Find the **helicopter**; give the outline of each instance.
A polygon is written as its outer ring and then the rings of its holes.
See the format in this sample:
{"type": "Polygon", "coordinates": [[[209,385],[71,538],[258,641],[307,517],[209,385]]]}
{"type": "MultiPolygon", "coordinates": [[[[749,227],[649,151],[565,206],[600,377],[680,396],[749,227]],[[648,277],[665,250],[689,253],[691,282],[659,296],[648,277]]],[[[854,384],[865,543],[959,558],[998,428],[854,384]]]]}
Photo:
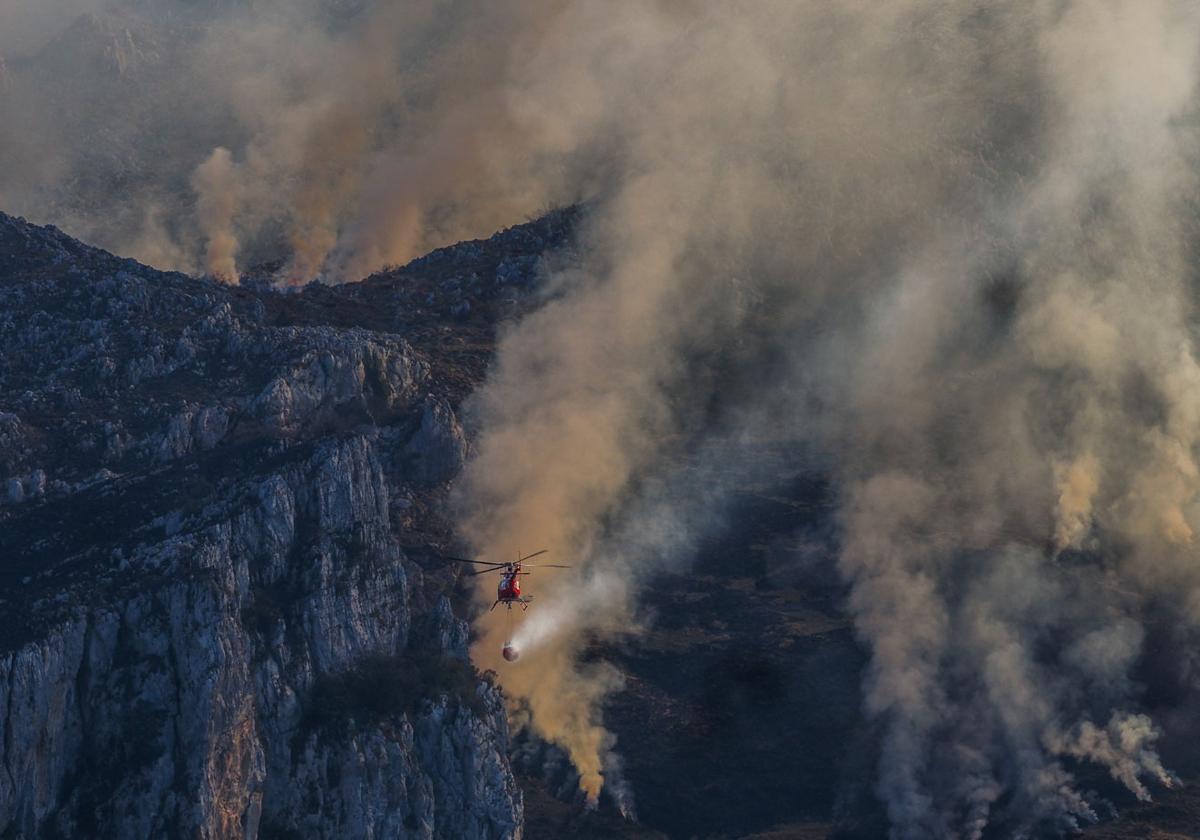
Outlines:
{"type": "Polygon", "coordinates": [[[570,568],[570,566],[555,564],[528,564],[528,560],[548,553],[547,548],[528,555],[521,556],[514,562],[498,562],[465,559],[453,557],[447,558],[456,562],[474,564],[488,567],[476,571],[470,572],[469,576],[476,576],[500,570],[501,574],[497,589],[497,597],[489,611],[493,610],[502,603],[511,611],[514,604],[520,604],[523,610],[527,610],[532,600],[532,596],[521,596],[520,576],[530,574],[524,567],[541,568],[570,568]]]}

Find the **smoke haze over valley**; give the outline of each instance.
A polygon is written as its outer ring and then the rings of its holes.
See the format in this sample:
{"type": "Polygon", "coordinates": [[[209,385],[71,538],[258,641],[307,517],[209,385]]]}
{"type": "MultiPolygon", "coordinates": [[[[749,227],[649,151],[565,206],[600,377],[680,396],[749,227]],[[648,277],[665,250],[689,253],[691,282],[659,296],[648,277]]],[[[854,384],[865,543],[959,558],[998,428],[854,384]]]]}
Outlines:
{"type": "MultiPolygon", "coordinates": [[[[829,486],[824,553],[836,602],[862,652],[863,780],[892,838],[1059,837],[1169,792],[1200,772],[1195,740],[1200,709],[1200,364],[1196,344],[1200,9],[1186,0],[736,1],[732,3],[426,0],[409,4],[344,0],[58,0],[43,5],[0,0],[0,208],[152,265],[258,289],[286,313],[291,294],[357,301],[381,283],[396,283],[397,335],[422,335],[415,312],[480,281],[479,268],[457,270],[425,297],[390,269],[432,249],[571,206],[568,241],[503,259],[532,291],[509,311],[453,310],[472,330],[489,317],[487,374],[427,416],[460,412],[470,449],[440,505],[462,550],[495,562],[541,548],[571,569],[536,575],[529,612],[486,614],[496,582],[477,577],[473,663],[496,672],[512,724],[566,752],[585,803],[607,798],[633,817],[640,792],[623,771],[626,749],[611,714],[629,683],[620,663],[669,618],[661,587],[694,570],[706,547],[743,527],[736,501],[748,485],[779,497],[798,474],[829,486]],[[500,658],[509,640],[522,652],[515,664],[500,658]]],[[[417,278],[455,258],[443,253],[410,265],[417,278]]]]}

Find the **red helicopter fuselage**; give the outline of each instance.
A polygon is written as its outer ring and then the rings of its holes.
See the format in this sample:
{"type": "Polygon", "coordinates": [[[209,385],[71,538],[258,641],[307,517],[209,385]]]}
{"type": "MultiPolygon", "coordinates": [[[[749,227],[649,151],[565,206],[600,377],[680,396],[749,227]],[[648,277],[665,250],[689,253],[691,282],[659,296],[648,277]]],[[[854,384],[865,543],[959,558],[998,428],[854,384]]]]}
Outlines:
{"type": "Polygon", "coordinates": [[[531,598],[521,596],[520,577],[528,572],[523,571],[520,563],[508,565],[502,572],[497,589],[497,596],[492,609],[503,603],[510,610],[513,604],[520,604],[523,609],[527,609],[531,598]]]}
{"type": "Polygon", "coordinates": [[[497,594],[497,600],[501,602],[507,602],[516,600],[520,598],[520,576],[522,573],[519,565],[514,567],[511,571],[507,570],[502,574],[498,585],[497,594]]]}

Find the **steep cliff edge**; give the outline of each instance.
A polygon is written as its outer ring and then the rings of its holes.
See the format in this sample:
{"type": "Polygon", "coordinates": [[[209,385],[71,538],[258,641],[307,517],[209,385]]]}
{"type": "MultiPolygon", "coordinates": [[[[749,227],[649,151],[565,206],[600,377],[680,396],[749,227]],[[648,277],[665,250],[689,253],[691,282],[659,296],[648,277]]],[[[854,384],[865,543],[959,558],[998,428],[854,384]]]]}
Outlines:
{"type": "Polygon", "coordinates": [[[467,629],[447,600],[455,573],[438,559],[447,534],[437,512],[446,481],[457,472],[468,447],[454,408],[484,372],[496,319],[523,305],[542,254],[563,242],[571,219],[562,213],[478,243],[467,243],[347,288],[314,287],[288,295],[162,273],[81,245],[55,230],[0,216],[0,837],[521,837],[523,803],[507,757],[508,735],[499,693],[466,660],[467,629]]]}

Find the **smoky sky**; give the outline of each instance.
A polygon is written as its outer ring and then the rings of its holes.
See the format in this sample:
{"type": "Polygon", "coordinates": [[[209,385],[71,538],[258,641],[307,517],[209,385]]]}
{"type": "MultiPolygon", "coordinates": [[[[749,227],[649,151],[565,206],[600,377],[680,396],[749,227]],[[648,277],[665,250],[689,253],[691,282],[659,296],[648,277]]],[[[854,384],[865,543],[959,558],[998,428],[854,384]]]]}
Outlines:
{"type": "Polygon", "coordinates": [[[1200,615],[1200,570],[1196,558],[1200,377],[1193,337],[1198,10],[1183,0],[806,2],[628,2],[203,3],[144,0],[76,21],[81,6],[4,4],[5,32],[36,31],[57,48],[20,52],[2,35],[8,68],[0,97],[0,204],[143,259],[231,280],[259,258],[282,259],[278,282],[350,281],[432,246],[506,225],[551,206],[583,200],[587,209],[569,261],[547,268],[541,307],[503,331],[490,377],[466,405],[475,445],[453,500],[461,539],[489,560],[544,546],[573,569],[537,578],[538,604],[513,631],[521,661],[499,662],[506,625],[484,618],[476,661],[495,668],[522,721],[569,752],[587,795],[628,794],[602,710],[621,673],[580,653],[591,640],[638,633],[638,591],[655,572],[686,569],[699,539],[722,522],[729,494],[765,449],[808,453],[838,487],[839,566],[856,632],[870,655],[862,702],[882,736],[876,788],[897,838],[981,837],[987,826],[1011,835],[1065,831],[1106,811],[1079,773],[1101,772],[1142,799],[1175,782],[1159,751],[1166,735],[1141,678],[1150,632],[1175,640],[1166,661],[1187,693],[1197,688],[1188,654],[1200,615]]]}
{"type": "Polygon", "coordinates": [[[242,266],[285,259],[279,282],[344,282],[408,260],[429,248],[487,232],[553,205],[575,201],[580,192],[567,176],[565,156],[528,139],[503,86],[510,57],[532,49],[557,2],[526,3],[513,10],[461,0],[422,0],[401,4],[344,0],[63,0],[46,4],[8,3],[0,7],[0,56],[6,60],[0,95],[0,197],[7,211],[58,224],[75,235],[157,266],[206,273],[234,283],[242,266]]]}
{"type": "Polygon", "coordinates": [[[37,3],[30,3],[23,0],[3,0],[0,4],[0,21],[4,22],[0,30],[0,56],[11,58],[21,57],[36,51],[60,31],[64,23],[84,13],[100,10],[103,6],[102,0],[49,0],[37,3]]]}

